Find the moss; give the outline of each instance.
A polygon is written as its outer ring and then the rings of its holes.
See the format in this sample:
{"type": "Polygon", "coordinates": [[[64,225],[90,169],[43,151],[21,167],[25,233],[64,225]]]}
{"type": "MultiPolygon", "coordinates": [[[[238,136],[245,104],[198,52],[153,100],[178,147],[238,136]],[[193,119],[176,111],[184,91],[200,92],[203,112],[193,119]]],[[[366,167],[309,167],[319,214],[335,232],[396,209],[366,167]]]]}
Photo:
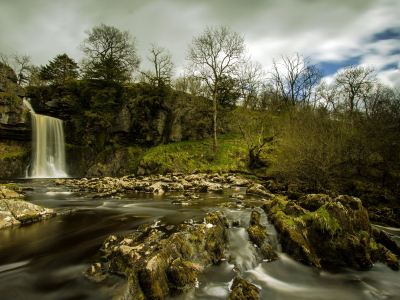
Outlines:
{"type": "Polygon", "coordinates": [[[302,218],[308,223],[311,223],[313,227],[314,227],[321,231],[321,232],[330,234],[332,236],[341,232],[342,230],[339,223],[335,218],[331,218],[328,211],[326,209],[326,204],[325,204],[316,211],[315,212],[311,212],[301,217],[302,218]]]}
{"type": "Polygon", "coordinates": [[[21,188],[17,185],[7,184],[0,184],[0,186],[3,186],[10,190],[19,191],[20,189],[21,188]]]}
{"type": "Polygon", "coordinates": [[[259,298],[259,290],[256,286],[252,284],[247,280],[243,279],[239,275],[234,278],[231,288],[231,292],[229,296],[229,300],[258,300],[259,298]]]}
{"type": "Polygon", "coordinates": [[[6,161],[11,161],[15,159],[23,159],[31,152],[28,150],[25,150],[21,151],[12,153],[4,154],[1,157],[2,159],[6,161]]]}
{"type": "MultiPolygon", "coordinates": [[[[18,96],[15,94],[4,92],[0,92],[0,102],[10,106],[12,108],[10,109],[15,109],[18,105],[22,104],[22,99],[18,96]]],[[[15,84],[9,82],[6,84],[10,87],[11,89],[13,84],[15,87],[15,84]]]]}
{"type": "Polygon", "coordinates": [[[15,218],[22,223],[25,223],[32,222],[36,221],[40,219],[40,218],[41,217],[36,214],[25,214],[25,215],[15,218]]]}
{"type": "Polygon", "coordinates": [[[172,287],[176,289],[182,290],[186,290],[194,285],[197,278],[195,268],[193,268],[191,262],[184,262],[180,259],[176,259],[171,265],[167,271],[168,277],[172,287]]]}

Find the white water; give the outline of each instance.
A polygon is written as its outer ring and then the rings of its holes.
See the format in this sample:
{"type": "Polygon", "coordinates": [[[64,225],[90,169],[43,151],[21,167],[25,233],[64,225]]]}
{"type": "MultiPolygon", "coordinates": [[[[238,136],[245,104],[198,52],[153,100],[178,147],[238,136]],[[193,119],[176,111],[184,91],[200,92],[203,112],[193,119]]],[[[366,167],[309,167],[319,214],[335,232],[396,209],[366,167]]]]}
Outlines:
{"type": "Polygon", "coordinates": [[[28,101],[24,100],[24,105],[31,110],[32,124],[33,140],[32,164],[28,167],[30,172],[27,172],[27,177],[34,178],[52,178],[69,177],[66,173],[65,153],[65,149],[63,125],[63,121],[59,119],[47,116],[36,114],[31,105],[28,101]]]}

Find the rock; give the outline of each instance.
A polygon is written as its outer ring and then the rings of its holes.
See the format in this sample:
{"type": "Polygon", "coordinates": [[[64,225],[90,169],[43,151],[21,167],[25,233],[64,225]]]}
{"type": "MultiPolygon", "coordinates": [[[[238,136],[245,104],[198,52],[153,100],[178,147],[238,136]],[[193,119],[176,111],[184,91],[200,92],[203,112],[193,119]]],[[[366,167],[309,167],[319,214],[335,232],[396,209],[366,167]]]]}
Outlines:
{"type": "Polygon", "coordinates": [[[376,261],[382,261],[392,268],[396,267],[396,259],[394,255],[388,252],[385,256],[381,246],[374,244],[371,227],[366,209],[362,205],[360,199],[343,195],[333,199],[326,195],[308,195],[299,199],[296,203],[277,197],[262,206],[268,216],[269,220],[274,224],[279,234],[283,251],[295,259],[321,268],[321,262],[327,262],[338,265],[357,268],[362,267],[370,267],[376,261]]]}
{"type": "Polygon", "coordinates": [[[207,190],[208,192],[217,193],[223,193],[224,190],[222,185],[220,184],[213,183],[209,183],[208,189],[207,190]]]}
{"type": "Polygon", "coordinates": [[[125,276],[128,282],[127,297],[134,299],[164,299],[168,294],[170,289],[185,291],[192,289],[196,286],[198,274],[202,272],[205,267],[217,262],[225,257],[225,250],[229,243],[228,235],[226,229],[229,225],[225,216],[218,212],[214,212],[207,216],[204,224],[180,224],[178,231],[166,238],[162,238],[164,234],[154,227],[144,239],[138,235],[111,236],[104,242],[102,250],[106,252],[105,256],[106,262],[93,264],[84,273],[90,280],[99,281],[113,274],[120,274],[125,276]]]}
{"type": "Polygon", "coordinates": [[[245,199],[244,195],[238,194],[232,194],[228,197],[230,198],[239,199],[239,200],[243,200],[245,199]]]}
{"type": "Polygon", "coordinates": [[[22,188],[22,191],[34,191],[34,188],[32,187],[26,187],[22,188]]]}
{"type": "Polygon", "coordinates": [[[400,255],[400,247],[389,235],[389,234],[382,230],[374,229],[373,230],[373,235],[376,242],[381,244],[391,251],[392,253],[396,255],[400,255]]]}
{"type": "Polygon", "coordinates": [[[170,183],[168,186],[169,190],[178,191],[183,191],[185,190],[184,186],[180,183],[174,182],[175,183],[170,183]]]}
{"type": "Polygon", "coordinates": [[[168,191],[169,185],[163,182],[157,182],[146,188],[145,189],[146,192],[151,192],[155,194],[162,194],[166,192],[164,191],[168,191]]]}
{"type": "Polygon", "coordinates": [[[249,282],[248,280],[242,279],[240,275],[237,275],[234,279],[231,287],[231,291],[229,296],[229,300],[258,300],[259,298],[259,288],[249,282]]]}
{"type": "Polygon", "coordinates": [[[251,183],[248,180],[240,178],[235,178],[231,183],[232,186],[241,187],[247,186],[251,183]]]}
{"type": "Polygon", "coordinates": [[[55,216],[57,214],[51,209],[47,209],[33,204],[20,199],[15,200],[0,200],[0,229],[10,227],[12,227],[27,223],[35,222],[55,216]]]}
{"type": "Polygon", "coordinates": [[[278,255],[273,249],[267,236],[267,231],[264,226],[260,224],[260,213],[256,211],[252,211],[250,219],[250,226],[247,230],[250,240],[260,249],[262,256],[264,260],[272,261],[278,259],[278,255]]]}
{"type": "Polygon", "coordinates": [[[275,196],[269,192],[265,187],[260,184],[253,184],[249,186],[248,187],[246,190],[246,194],[251,194],[260,196],[264,197],[268,199],[271,199],[275,196]]]}
{"type": "Polygon", "coordinates": [[[239,220],[235,220],[233,221],[232,222],[232,227],[240,227],[241,225],[241,221],[239,220]]]}

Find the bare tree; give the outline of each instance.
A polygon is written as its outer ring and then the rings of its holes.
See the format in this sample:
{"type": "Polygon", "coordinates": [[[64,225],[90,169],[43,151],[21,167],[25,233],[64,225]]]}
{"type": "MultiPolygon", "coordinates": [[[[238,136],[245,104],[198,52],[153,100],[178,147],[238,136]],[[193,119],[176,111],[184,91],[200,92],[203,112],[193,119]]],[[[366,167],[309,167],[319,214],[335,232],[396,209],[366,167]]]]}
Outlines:
{"type": "Polygon", "coordinates": [[[150,46],[149,53],[151,54],[147,55],[147,59],[153,64],[154,68],[154,74],[155,74],[154,78],[157,85],[164,84],[169,84],[175,68],[175,64],[172,61],[172,54],[166,48],[159,46],[155,43],[151,43],[150,46]]]}
{"type": "Polygon", "coordinates": [[[375,70],[371,67],[357,66],[350,66],[337,73],[335,77],[333,85],[336,92],[336,97],[335,101],[337,106],[342,106],[349,113],[351,119],[356,111],[359,110],[361,105],[365,105],[363,99],[365,99],[377,82],[377,78],[372,76],[372,75],[375,70]]]}
{"type": "Polygon", "coordinates": [[[8,56],[4,54],[0,53],[0,58],[2,62],[6,65],[10,67],[15,71],[17,78],[17,82],[20,86],[26,83],[31,73],[31,71],[34,66],[32,63],[32,58],[30,55],[24,54],[20,54],[17,52],[8,56]]]}
{"type": "Polygon", "coordinates": [[[245,63],[241,64],[237,71],[237,76],[241,93],[241,96],[243,101],[242,106],[248,107],[252,109],[256,109],[258,105],[258,97],[261,91],[262,91],[263,85],[266,79],[266,75],[261,64],[257,61],[250,61],[250,60],[245,63]]]}
{"type": "Polygon", "coordinates": [[[270,73],[271,82],[280,94],[286,106],[289,110],[298,104],[309,104],[313,93],[313,90],[323,76],[323,71],[314,65],[310,65],[308,60],[297,53],[295,53],[291,56],[281,56],[283,61],[282,63],[277,63],[274,59],[272,70],[270,73]]]}
{"type": "Polygon", "coordinates": [[[188,61],[187,69],[189,70],[190,74],[204,82],[212,97],[213,103],[213,150],[218,151],[217,130],[217,96],[218,88],[224,76],[230,76],[235,73],[238,67],[244,60],[244,54],[246,49],[243,36],[224,25],[216,27],[208,27],[198,36],[193,38],[187,49],[186,58],[188,61]]]}

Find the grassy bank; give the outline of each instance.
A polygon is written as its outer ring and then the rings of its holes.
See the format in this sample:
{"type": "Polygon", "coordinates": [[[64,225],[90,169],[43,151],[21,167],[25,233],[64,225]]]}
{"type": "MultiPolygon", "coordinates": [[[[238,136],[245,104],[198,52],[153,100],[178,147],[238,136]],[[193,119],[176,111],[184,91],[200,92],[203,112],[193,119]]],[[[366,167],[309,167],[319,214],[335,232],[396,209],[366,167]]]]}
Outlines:
{"type": "Polygon", "coordinates": [[[227,172],[232,169],[239,170],[246,170],[246,166],[248,162],[247,148],[242,138],[238,135],[227,134],[218,136],[219,145],[219,149],[218,153],[214,154],[211,147],[212,142],[210,137],[201,141],[187,141],[160,145],[150,148],[142,157],[140,165],[148,173],[153,173],[169,171],[175,171],[192,172],[196,170],[200,172],[227,172]]]}

